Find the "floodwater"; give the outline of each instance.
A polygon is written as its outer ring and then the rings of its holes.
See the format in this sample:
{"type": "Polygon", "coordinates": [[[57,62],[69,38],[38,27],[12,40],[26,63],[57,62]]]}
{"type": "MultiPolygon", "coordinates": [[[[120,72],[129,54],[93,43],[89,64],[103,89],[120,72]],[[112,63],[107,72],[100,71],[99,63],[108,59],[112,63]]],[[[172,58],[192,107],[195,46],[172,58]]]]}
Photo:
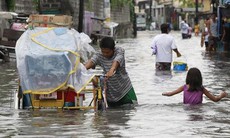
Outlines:
{"type": "MultiPolygon", "coordinates": [[[[151,39],[160,31],[139,31],[136,39],[123,39],[119,40],[117,45],[126,49],[126,64],[128,72],[137,95],[139,104],[135,108],[127,107],[123,107],[116,109],[110,109],[104,112],[96,112],[92,110],[83,111],[75,110],[33,110],[15,110],[13,104],[13,93],[17,87],[17,75],[15,62],[5,63],[0,64],[0,118],[0,137],[93,137],[138,137],[206,137],[230,137],[230,103],[229,96],[223,99],[219,102],[215,103],[204,97],[204,101],[202,105],[190,106],[182,104],[182,94],[175,95],[172,97],[166,97],[161,95],[162,92],[171,91],[177,88],[185,83],[186,72],[155,72],[155,56],[152,56],[150,47],[151,39]]],[[[200,38],[194,36],[190,39],[182,40],[179,32],[170,32],[175,38],[179,50],[186,60],[189,67],[197,67],[201,70],[203,77],[203,83],[205,87],[213,93],[216,94],[223,90],[227,91],[230,94],[229,84],[230,80],[230,53],[206,53],[204,49],[200,47],[200,38]]]]}

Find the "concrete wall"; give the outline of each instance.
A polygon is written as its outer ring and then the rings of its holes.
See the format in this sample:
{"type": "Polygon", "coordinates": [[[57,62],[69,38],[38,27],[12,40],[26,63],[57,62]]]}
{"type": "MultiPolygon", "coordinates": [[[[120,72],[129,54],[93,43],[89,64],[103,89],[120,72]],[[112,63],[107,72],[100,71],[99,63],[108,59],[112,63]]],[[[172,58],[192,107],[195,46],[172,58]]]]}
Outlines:
{"type": "Polygon", "coordinates": [[[128,5],[127,5],[123,7],[119,7],[111,8],[111,20],[118,23],[130,22],[130,10],[128,5]]]}
{"type": "Polygon", "coordinates": [[[127,5],[123,7],[117,7],[111,8],[111,21],[119,23],[118,27],[116,29],[116,37],[119,38],[124,38],[133,37],[133,23],[129,22],[131,21],[130,16],[130,7],[127,5]]]}
{"type": "Polygon", "coordinates": [[[36,13],[36,9],[34,4],[33,4],[32,0],[15,0],[15,12],[20,13],[30,13],[28,14],[32,13],[36,13]]]}
{"type": "Polygon", "coordinates": [[[73,29],[74,27],[77,31],[79,20],[79,0],[69,0],[69,2],[71,6],[72,10],[73,9],[71,14],[73,17],[73,29]]]}
{"type": "Polygon", "coordinates": [[[1,0],[0,3],[0,11],[6,11],[7,9],[6,10],[6,5],[5,1],[1,0]]]}

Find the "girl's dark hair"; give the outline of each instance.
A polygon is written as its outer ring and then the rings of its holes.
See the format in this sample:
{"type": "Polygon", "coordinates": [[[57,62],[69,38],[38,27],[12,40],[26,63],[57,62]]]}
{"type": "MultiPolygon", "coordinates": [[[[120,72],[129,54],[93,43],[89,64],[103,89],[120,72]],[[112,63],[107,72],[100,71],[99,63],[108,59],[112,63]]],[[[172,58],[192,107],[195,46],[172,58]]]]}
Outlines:
{"type": "Polygon", "coordinates": [[[202,76],[200,70],[197,68],[190,68],[187,74],[186,80],[186,84],[190,86],[189,87],[188,91],[202,91],[203,89],[202,80],[202,76]]]}
{"type": "Polygon", "coordinates": [[[108,48],[112,50],[115,48],[115,43],[113,39],[114,38],[109,37],[105,37],[101,39],[100,44],[100,48],[108,48]]]}

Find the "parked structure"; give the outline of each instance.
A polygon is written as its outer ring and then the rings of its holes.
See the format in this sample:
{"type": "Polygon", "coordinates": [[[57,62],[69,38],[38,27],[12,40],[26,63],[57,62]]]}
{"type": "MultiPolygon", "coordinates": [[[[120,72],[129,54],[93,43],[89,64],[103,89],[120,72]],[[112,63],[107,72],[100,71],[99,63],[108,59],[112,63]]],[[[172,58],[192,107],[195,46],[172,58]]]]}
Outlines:
{"type": "Polygon", "coordinates": [[[2,11],[6,11],[7,9],[6,10],[6,5],[5,1],[0,1],[0,10],[2,11]]]}
{"type": "Polygon", "coordinates": [[[136,13],[136,22],[137,30],[146,30],[146,24],[147,26],[146,21],[146,13],[136,13]]]}

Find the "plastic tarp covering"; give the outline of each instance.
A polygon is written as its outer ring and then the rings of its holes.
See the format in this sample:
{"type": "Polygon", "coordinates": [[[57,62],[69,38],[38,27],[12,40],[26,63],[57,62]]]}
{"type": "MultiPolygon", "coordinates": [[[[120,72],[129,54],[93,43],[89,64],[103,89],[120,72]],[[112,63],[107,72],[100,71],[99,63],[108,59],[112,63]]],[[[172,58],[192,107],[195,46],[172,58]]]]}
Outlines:
{"type": "Polygon", "coordinates": [[[88,44],[91,42],[91,41],[87,34],[82,33],[78,33],[75,29],[61,28],[49,28],[38,27],[26,30],[17,42],[16,47],[16,53],[17,67],[19,75],[20,80],[20,84],[24,93],[43,94],[48,94],[60,89],[65,89],[63,88],[69,87],[73,88],[77,92],[81,90],[94,76],[90,71],[86,70],[82,63],[80,61],[84,62],[90,58],[95,52],[94,48],[88,44]]]}
{"type": "Polygon", "coordinates": [[[6,12],[0,11],[0,18],[9,19],[14,19],[12,18],[18,16],[18,14],[13,12],[6,12]]]}

